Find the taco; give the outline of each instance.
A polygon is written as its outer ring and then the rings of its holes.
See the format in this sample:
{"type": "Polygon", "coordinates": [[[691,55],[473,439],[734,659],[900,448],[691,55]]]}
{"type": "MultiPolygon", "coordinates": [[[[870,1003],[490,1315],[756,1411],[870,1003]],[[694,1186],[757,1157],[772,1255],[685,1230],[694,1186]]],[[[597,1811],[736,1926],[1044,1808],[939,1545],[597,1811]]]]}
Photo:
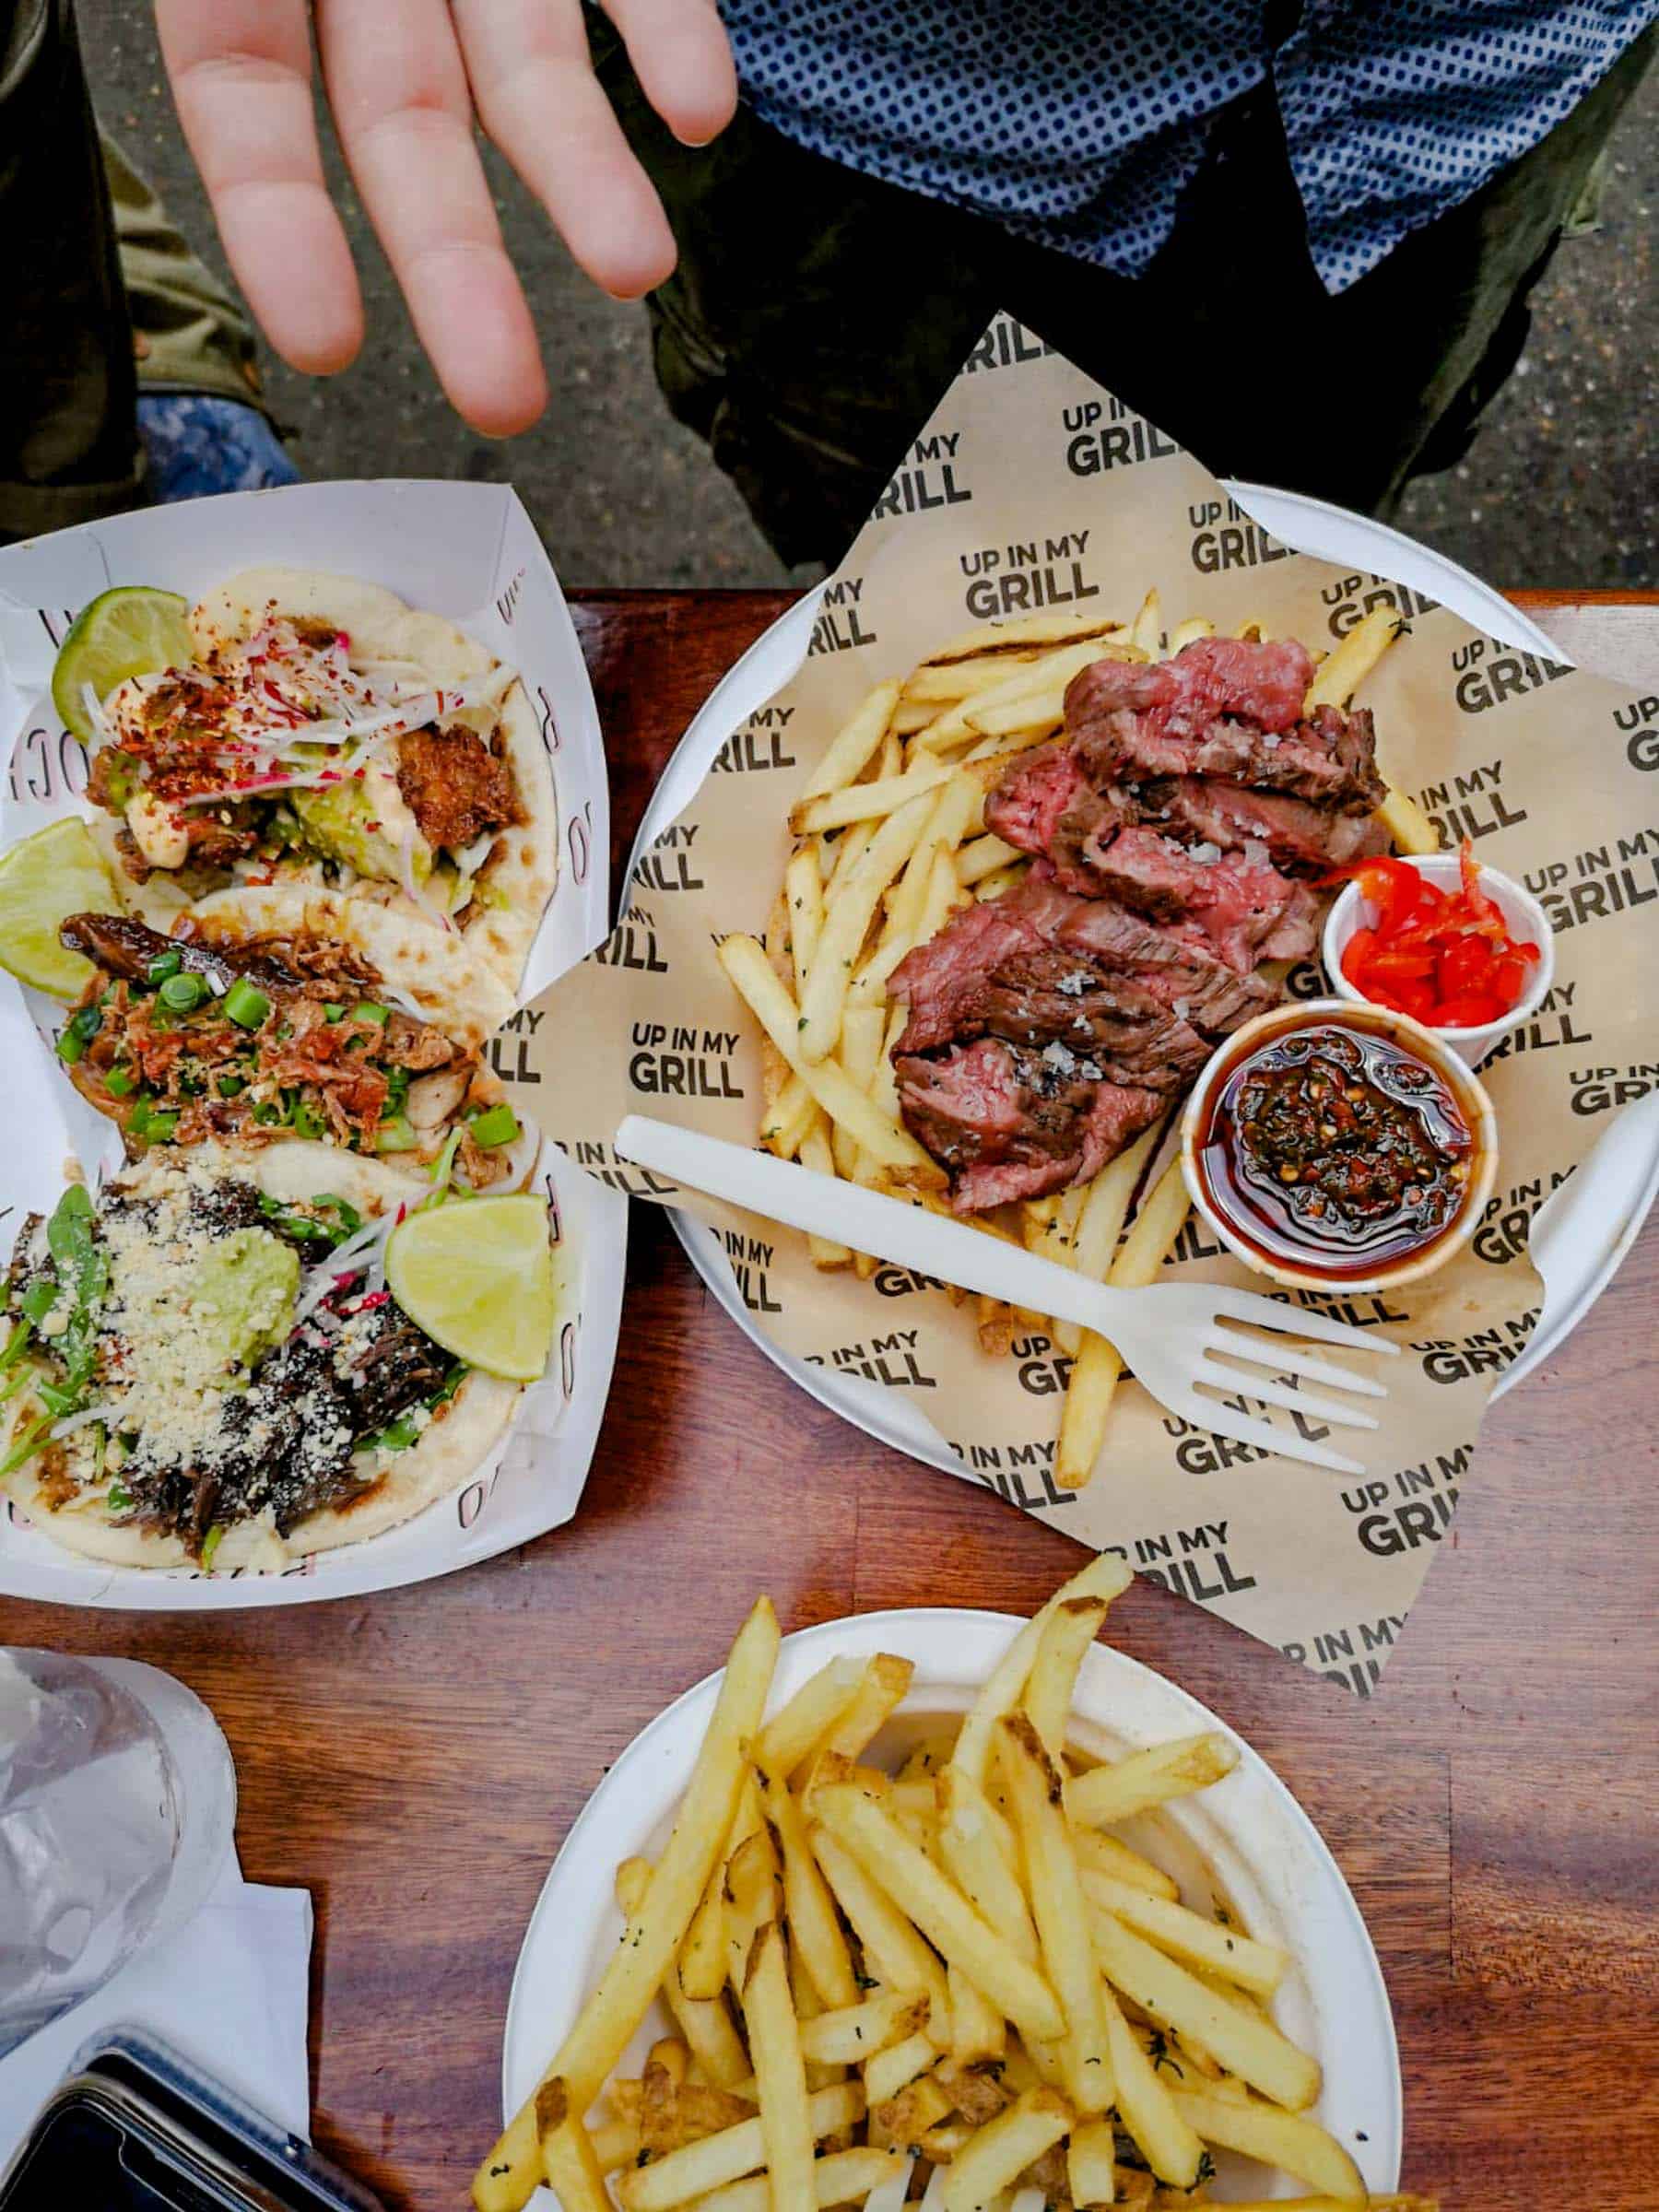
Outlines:
{"type": "Polygon", "coordinates": [[[391,905],[415,921],[454,932],[513,989],[557,877],[558,831],[550,761],[521,679],[453,624],[360,580],[275,566],[246,571],[209,594],[188,617],[194,655],[187,664],[128,678],[100,700],[88,689],[85,707],[95,735],[87,795],[100,811],[101,840],[134,888],[130,904],[159,926],[206,892],[238,884],[300,883],[391,905]]]}
{"type": "Polygon", "coordinates": [[[521,1387],[456,1361],[406,1315],[384,1285],[386,1237],[406,1210],[410,1186],[378,1162],[298,1143],[253,1153],[206,1146],[181,1157],[157,1150],[91,1194],[72,1184],[50,1218],[29,1216],[14,1249],[5,1300],[10,1333],[0,1354],[0,1483],[28,1518],[65,1547],[117,1566],[276,1571],[311,1553],[365,1539],[402,1522],[465,1482],[505,1432],[521,1387]]]}
{"type": "Polygon", "coordinates": [[[460,1180],[481,1190],[514,1173],[522,1149],[520,1126],[484,1054],[488,1040],[512,1011],[511,991],[461,940],[343,894],[275,886],[216,894],[178,920],[171,935],[126,915],[78,912],[60,924],[60,941],[92,962],[95,970],[58,1037],[56,1050],[81,1095],[121,1127],[129,1153],[230,1140],[256,1147],[293,1137],[325,1141],[406,1168],[427,1169],[446,1149],[460,1180]]]}

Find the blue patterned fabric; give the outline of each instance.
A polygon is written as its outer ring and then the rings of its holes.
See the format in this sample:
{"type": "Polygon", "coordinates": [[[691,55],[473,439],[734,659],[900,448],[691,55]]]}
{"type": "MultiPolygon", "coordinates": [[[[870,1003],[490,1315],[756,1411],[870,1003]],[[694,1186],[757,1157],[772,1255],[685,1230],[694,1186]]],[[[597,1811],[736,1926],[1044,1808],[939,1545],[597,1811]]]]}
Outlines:
{"type": "Polygon", "coordinates": [[[256,407],[206,394],[141,393],[137,404],[138,426],[147,462],[147,488],[154,502],[164,503],[220,493],[273,488],[300,482],[300,475],[265,416],[256,407]]]}
{"type": "Polygon", "coordinates": [[[1276,94],[1316,269],[1329,292],[1340,292],[1376,265],[1401,238],[1448,210],[1546,135],[1659,14],[1659,0],[1307,0],[1300,9],[1264,0],[722,0],[746,96],[762,119],[797,143],[864,172],[991,217],[1025,238],[1126,276],[1141,275],[1171,232],[1182,191],[1200,168],[1217,113],[1264,83],[1276,94]]]}

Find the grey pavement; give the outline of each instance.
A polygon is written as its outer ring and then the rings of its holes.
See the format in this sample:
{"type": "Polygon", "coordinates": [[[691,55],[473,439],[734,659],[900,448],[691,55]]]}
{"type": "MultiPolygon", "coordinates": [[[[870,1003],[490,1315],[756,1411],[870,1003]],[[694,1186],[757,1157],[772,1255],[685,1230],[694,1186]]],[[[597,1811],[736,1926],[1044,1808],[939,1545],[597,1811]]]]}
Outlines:
{"type": "MultiPolygon", "coordinates": [[[[580,275],[527,194],[493,156],[489,167],[506,235],[537,317],[554,396],[537,429],[508,444],[483,441],[452,413],[420,352],[389,273],[330,145],[326,155],[363,280],[371,336],[361,358],[347,373],[326,382],[298,377],[266,356],[268,392],[308,476],[428,475],[514,481],[537,521],[563,578],[570,585],[768,584],[788,578],[698,440],[674,423],[654,391],[644,310],[606,300],[580,275]]],[[[1565,242],[1535,297],[1535,325],[1525,355],[1463,465],[1410,489],[1400,525],[1502,586],[1659,587],[1659,284],[1655,283],[1654,219],[1659,208],[1659,68],[1654,68],[1626,112],[1611,147],[1598,228],[1565,242]]],[[[197,248],[223,274],[223,259],[159,70],[149,0],[79,0],[83,43],[100,117],[150,177],[197,248]]]]}

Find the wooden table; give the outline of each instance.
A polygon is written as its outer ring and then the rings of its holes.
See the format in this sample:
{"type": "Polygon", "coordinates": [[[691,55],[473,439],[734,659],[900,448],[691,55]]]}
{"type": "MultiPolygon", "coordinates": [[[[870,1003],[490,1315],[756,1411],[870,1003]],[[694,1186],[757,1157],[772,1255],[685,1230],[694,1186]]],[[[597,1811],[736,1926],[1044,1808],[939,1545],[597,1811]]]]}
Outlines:
{"type": "MultiPolygon", "coordinates": [[[[501,2029],[512,1965],[532,1903],[559,1841],[608,1764],[661,1706],[715,1665],[754,1593],[770,1589],[786,1630],[853,1611],[917,1604],[1031,1609],[1079,1560],[1076,1546],[996,1500],[878,1447],[793,1389],[717,1311],[659,1212],[635,1209],[626,1321],[610,1406],[579,1519],[564,1531],[448,1580],[359,1600],[216,1616],[113,1615],[0,1603],[0,1641],[131,1655],[171,1668],[213,1705],[237,1755],[241,1864],[252,1881],[308,1886],[316,1904],[312,2049],[316,2140],[398,2207],[454,2207],[499,2120],[501,2029]]],[[[1153,1584],[1138,1583],[1112,1610],[1109,1637],[1210,1704],[1277,1769],[1336,1853],[1369,1924],[1392,1991],[1406,2087],[1406,2183],[1466,2212],[1529,2205],[1653,2212],[1659,2088],[1651,2039],[1659,2003],[1653,1559],[1659,1546],[1651,1347],[1659,1316],[1659,1230],[1651,1228],[1594,1312],[1538,1376],[1493,1411],[1457,1521],[1373,1701],[1323,1683],[1153,1584]]],[[[782,594],[591,594],[576,609],[610,744],[616,873],[663,761],[715,678],[788,601],[782,594]]]]}

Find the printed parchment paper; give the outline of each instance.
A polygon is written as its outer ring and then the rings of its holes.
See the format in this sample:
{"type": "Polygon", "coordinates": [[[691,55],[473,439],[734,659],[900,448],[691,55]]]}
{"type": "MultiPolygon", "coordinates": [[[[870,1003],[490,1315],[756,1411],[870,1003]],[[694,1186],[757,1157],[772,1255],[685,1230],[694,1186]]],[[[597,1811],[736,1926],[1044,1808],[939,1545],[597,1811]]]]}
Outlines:
{"type": "MultiPolygon", "coordinates": [[[[1380,598],[1399,606],[1411,623],[1359,696],[1374,711],[1383,768],[1456,838],[1541,893],[1558,929],[1558,982],[1541,1012],[1487,1068],[1502,1145],[1498,1188],[1472,1247],[1433,1279],[1399,1295],[1324,1299],[1325,1309],[1398,1339],[1409,1356],[1389,1365],[1383,1428],[1336,1441],[1369,1468],[1365,1479],[1330,1475],[1184,1428],[1135,1386],[1121,1389],[1096,1478],[1077,1494],[1056,1490],[1051,1474],[1067,1360],[1032,1331],[1002,1360],[981,1352],[969,1306],[886,1266],[870,1280],[815,1270],[794,1233],[695,1201],[718,1226],[758,1326],[802,1359],[879,1380],[924,1415],[974,1478],[1093,1547],[1121,1550],[1134,1565],[1306,1665],[1365,1690],[1374,1684],[1452,1516],[1491,1387],[1535,1325],[1541,1288],[1526,1256],[1530,1217],[1592,1145],[1659,1045],[1653,977],[1659,950],[1659,830],[1653,830],[1659,701],[1497,643],[1403,586],[1302,558],[1269,539],[1193,458],[1007,319],[993,325],[913,445],[833,580],[801,671],[730,740],[693,802],[641,863],[613,938],[535,1003],[521,1037],[544,1127],[590,1170],[641,1196],[671,1194],[616,1159],[609,1142],[622,1115],[638,1110],[752,1145],[762,1100],[757,1028],[715,963],[720,935],[762,929],[790,847],[786,814],[833,734],[865,693],[975,620],[1090,606],[1126,621],[1156,584],[1168,625],[1202,614],[1226,631],[1251,617],[1324,651],[1380,598]]],[[[1185,1277],[1263,1286],[1189,1222],[1172,1265],[1185,1277]]],[[[1312,965],[1291,982],[1302,996],[1324,987],[1312,965]]]]}

